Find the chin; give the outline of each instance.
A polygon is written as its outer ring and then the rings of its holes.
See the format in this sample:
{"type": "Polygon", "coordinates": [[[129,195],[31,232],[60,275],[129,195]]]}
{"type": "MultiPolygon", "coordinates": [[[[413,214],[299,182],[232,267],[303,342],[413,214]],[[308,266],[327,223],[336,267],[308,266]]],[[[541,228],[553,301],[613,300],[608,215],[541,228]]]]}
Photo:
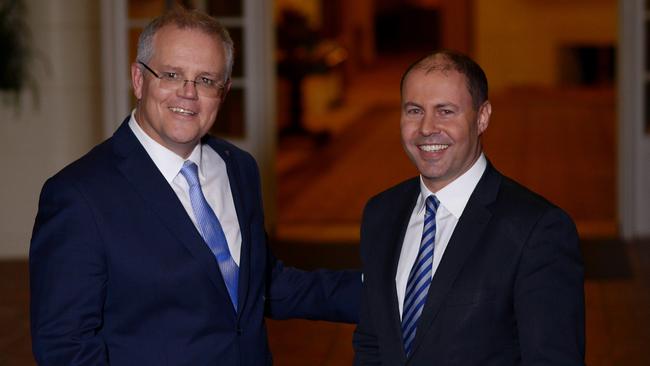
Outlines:
{"type": "Polygon", "coordinates": [[[441,169],[435,169],[424,167],[424,169],[419,169],[420,174],[425,178],[434,181],[440,179],[445,175],[445,172],[440,170],[441,169]]]}

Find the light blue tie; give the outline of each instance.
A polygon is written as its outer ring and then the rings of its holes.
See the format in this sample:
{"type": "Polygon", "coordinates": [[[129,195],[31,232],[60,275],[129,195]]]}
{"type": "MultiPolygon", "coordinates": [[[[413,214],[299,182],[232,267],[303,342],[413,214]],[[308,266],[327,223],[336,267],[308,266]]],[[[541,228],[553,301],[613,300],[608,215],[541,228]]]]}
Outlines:
{"type": "Polygon", "coordinates": [[[436,228],[435,216],[440,202],[432,195],[426,198],[426,207],[423,232],[420,246],[416,260],[411,270],[408,278],[402,316],[402,331],[404,346],[407,357],[410,355],[415,337],[418,322],[424,306],[428,292],[432,277],[432,267],[436,228]]]}
{"type": "Polygon", "coordinates": [[[184,164],[181,170],[181,173],[189,184],[189,194],[192,207],[202,236],[216,258],[235,310],[237,312],[238,300],[238,267],[231,255],[228,247],[226,238],[220,223],[216,215],[207,202],[203,194],[198,177],[198,168],[196,164],[188,160],[184,164]]]}

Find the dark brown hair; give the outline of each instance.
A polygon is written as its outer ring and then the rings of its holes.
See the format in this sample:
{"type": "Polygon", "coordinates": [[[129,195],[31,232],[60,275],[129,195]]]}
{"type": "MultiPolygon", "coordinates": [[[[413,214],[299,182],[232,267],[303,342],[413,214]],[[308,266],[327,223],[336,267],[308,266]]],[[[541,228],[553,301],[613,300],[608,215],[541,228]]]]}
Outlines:
{"type": "Polygon", "coordinates": [[[411,71],[416,70],[423,70],[427,73],[434,71],[443,71],[454,70],[466,76],[467,88],[472,98],[472,105],[476,111],[488,98],[488,83],[486,75],[480,66],[473,60],[469,57],[461,53],[450,50],[440,50],[419,59],[410,65],[403,74],[400,83],[400,93],[402,93],[404,85],[404,81],[411,71]]]}

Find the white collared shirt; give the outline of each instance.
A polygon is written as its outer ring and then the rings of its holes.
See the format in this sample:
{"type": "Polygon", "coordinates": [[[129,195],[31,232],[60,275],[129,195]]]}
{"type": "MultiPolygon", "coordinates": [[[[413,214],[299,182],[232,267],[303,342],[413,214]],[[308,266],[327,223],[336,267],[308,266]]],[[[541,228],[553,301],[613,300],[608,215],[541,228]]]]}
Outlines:
{"type": "MultiPolygon", "coordinates": [[[[482,153],[471,168],[439,191],[434,194],[440,203],[436,216],[436,230],[432,269],[432,277],[434,276],[454,230],[466,206],[469,199],[485,170],[488,162],[482,153]]],[[[434,193],[430,192],[425,185],[422,177],[420,175],[420,193],[408,224],[400,254],[395,281],[396,285],[400,317],[401,320],[408,277],[417,257],[423,230],[426,198],[434,193]]]]}
{"type": "Polygon", "coordinates": [[[208,203],[218,218],[223,229],[231,255],[236,264],[239,266],[242,240],[240,228],[229,182],[225,161],[208,144],[198,144],[186,160],[181,157],[152,139],[137,123],[133,110],[129,122],[129,126],[154,163],[176,194],[196,228],[200,232],[189,196],[189,185],[180,172],[185,161],[190,160],[198,166],[199,181],[204,195],[208,203]]]}

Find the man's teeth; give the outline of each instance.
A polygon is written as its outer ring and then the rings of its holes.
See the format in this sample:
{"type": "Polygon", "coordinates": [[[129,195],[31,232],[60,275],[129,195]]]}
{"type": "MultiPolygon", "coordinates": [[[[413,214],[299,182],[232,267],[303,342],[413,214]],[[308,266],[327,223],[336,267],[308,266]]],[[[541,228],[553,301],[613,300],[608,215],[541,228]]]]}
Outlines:
{"type": "Polygon", "coordinates": [[[431,145],[419,145],[419,148],[422,150],[429,152],[434,152],[443,150],[449,147],[449,145],[447,144],[435,144],[431,145]]]}
{"type": "Polygon", "coordinates": [[[182,108],[178,107],[172,107],[168,108],[173,112],[187,115],[195,115],[196,113],[196,112],[182,108]]]}

